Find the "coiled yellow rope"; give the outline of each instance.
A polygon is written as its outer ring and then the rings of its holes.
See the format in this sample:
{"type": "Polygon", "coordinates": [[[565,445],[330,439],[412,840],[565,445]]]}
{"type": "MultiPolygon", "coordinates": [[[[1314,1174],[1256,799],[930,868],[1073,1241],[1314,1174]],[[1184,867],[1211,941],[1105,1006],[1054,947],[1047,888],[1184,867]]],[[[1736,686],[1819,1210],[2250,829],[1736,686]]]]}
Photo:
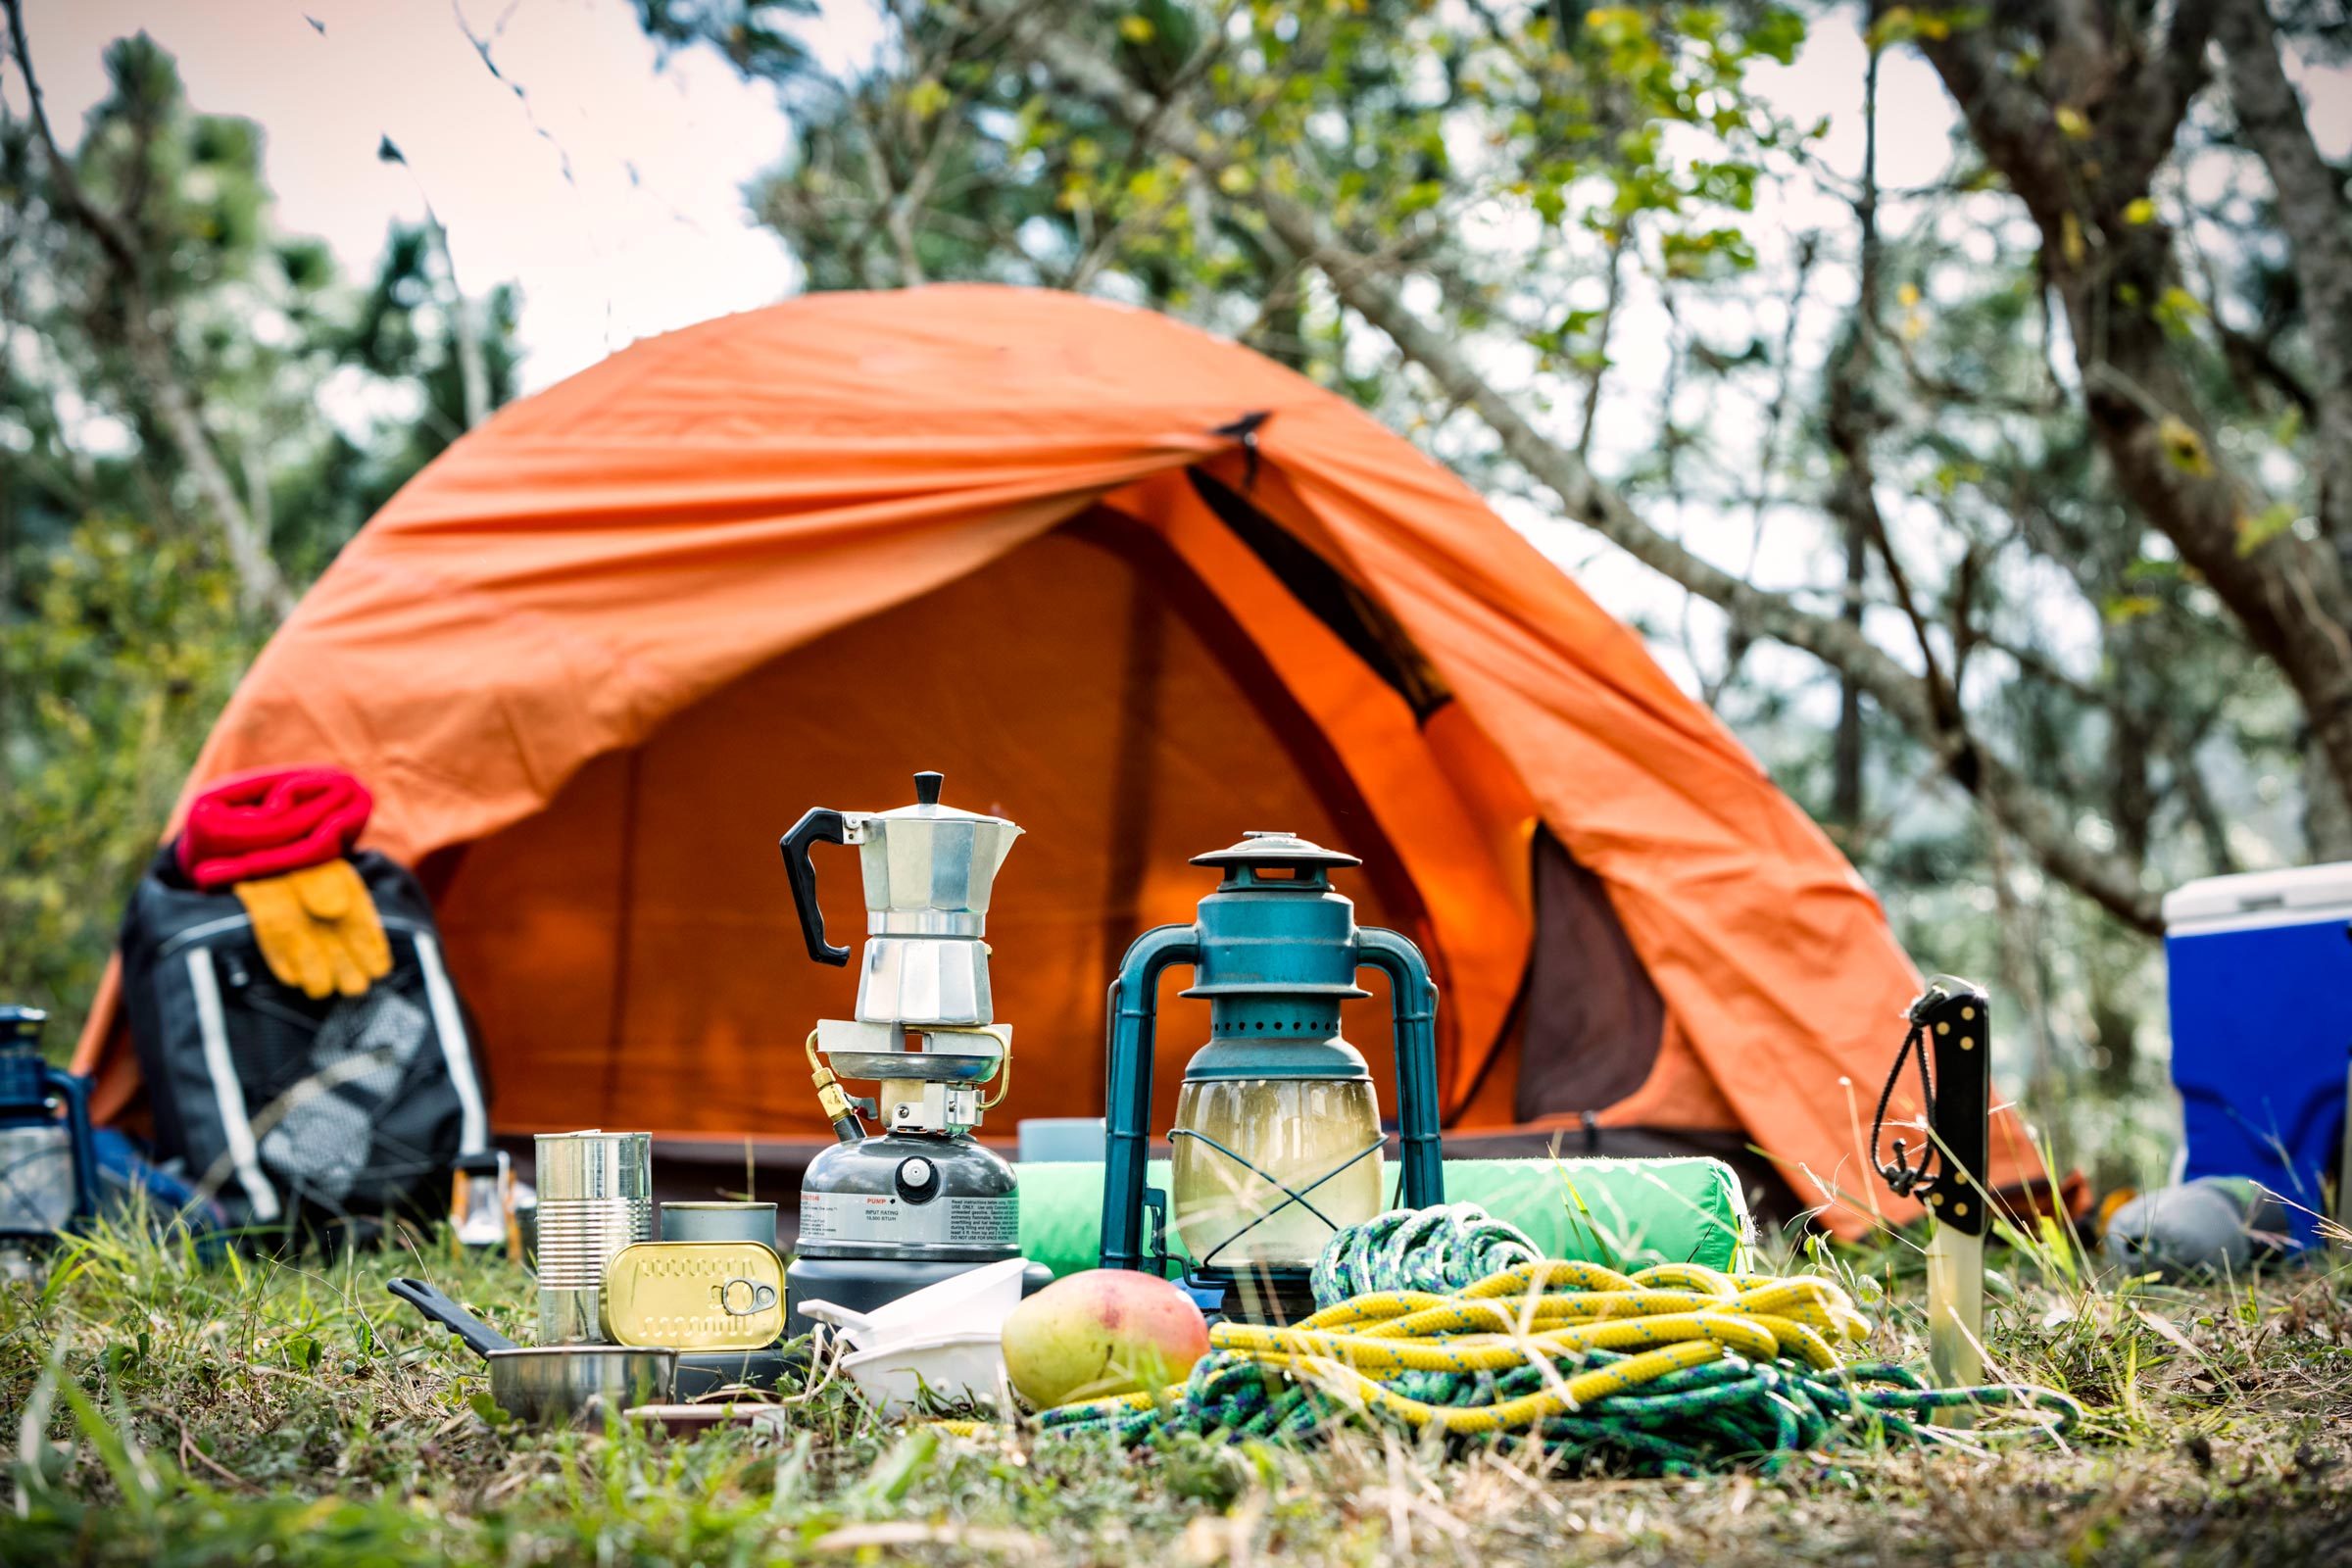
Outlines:
{"type": "MultiPolygon", "coordinates": [[[[1522,1260],[1471,1279],[1469,1269],[1535,1251],[1531,1244],[1495,1248],[1496,1223],[1474,1211],[1398,1212],[1341,1233],[1318,1266],[1318,1279],[1360,1291],[1287,1328],[1224,1322],[1187,1383],[1159,1391],[1057,1406],[1039,1417],[1047,1430],[1107,1432],[1127,1442],[1173,1430],[1309,1441],[1332,1420],[1354,1412],[1463,1437],[1518,1430],[1571,1458],[1601,1459],[1644,1473],[1687,1474],[1745,1461],[1768,1465],[1869,1433],[1918,1440],[1928,1411],[1959,1405],[2028,1408],[2032,1431],[2063,1430],[2081,1415],[2073,1400],[2053,1391],[2016,1386],[1933,1390],[1902,1365],[1847,1364],[1842,1353],[1870,1337],[1871,1323],[1831,1277],[1727,1275],[1692,1264],[1665,1264],[1627,1274],[1585,1261],[1522,1260]],[[1381,1250],[1403,1227],[1447,1256],[1388,1257],[1381,1250]],[[1445,1290],[1364,1288],[1401,1279],[1445,1290]],[[1480,1242],[1476,1249],[1446,1245],[1448,1236],[1480,1242]],[[1446,1234],[1427,1239],[1433,1214],[1446,1234]]],[[[954,1431],[984,1431],[978,1423],[941,1423],[954,1431]]]]}
{"type": "MultiPolygon", "coordinates": [[[[1662,1264],[1629,1276],[1590,1263],[1539,1260],[1497,1272],[1452,1297],[1420,1292],[1384,1292],[1353,1298],[1286,1328],[1227,1322],[1211,1329],[1211,1350],[1234,1353],[1270,1370],[1306,1373],[1327,1389],[1411,1424],[1469,1434],[1527,1426],[1735,1353],[1760,1363],[1787,1356],[1826,1372],[1841,1364],[1831,1341],[1866,1339],[1871,1327],[1834,1281],[1822,1278],[1730,1277],[1692,1264],[1662,1264]],[[1532,1366],[1583,1367],[1593,1351],[1634,1352],[1546,1382],[1550,1386],[1520,1396],[1471,1405],[1437,1404],[1387,1386],[1402,1373],[1492,1374],[1532,1366]]],[[[1061,1407],[1055,1416],[1140,1412],[1181,1400],[1187,1390],[1178,1388],[1061,1407]]]]}

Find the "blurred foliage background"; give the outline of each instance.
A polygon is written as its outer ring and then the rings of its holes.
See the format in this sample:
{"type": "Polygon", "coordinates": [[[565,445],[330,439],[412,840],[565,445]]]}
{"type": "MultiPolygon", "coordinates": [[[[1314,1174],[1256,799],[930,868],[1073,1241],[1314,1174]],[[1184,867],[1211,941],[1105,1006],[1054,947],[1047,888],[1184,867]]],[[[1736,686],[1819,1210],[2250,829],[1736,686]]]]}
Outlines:
{"type": "Polygon", "coordinates": [[[346,278],[322,243],[277,228],[258,124],[190,108],[170,54],[143,34],[114,43],[105,60],[110,90],[64,160],[53,161],[22,96],[0,127],[0,310],[9,351],[0,364],[0,993],[51,1010],[53,1046],[69,1043],[108,955],[121,910],[212,719],[290,601],[397,486],[514,388],[513,293],[456,299],[435,230],[394,223],[373,276],[346,278]],[[486,390],[469,411],[463,361],[478,354],[486,390]],[[260,546],[244,558],[232,529],[260,546]]]}

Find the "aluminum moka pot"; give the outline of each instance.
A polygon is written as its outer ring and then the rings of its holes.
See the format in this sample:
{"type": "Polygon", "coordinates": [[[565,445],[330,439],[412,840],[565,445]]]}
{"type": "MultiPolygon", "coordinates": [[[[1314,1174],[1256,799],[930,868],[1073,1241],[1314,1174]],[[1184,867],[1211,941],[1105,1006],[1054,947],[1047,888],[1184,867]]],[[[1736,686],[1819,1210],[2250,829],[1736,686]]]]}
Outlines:
{"type": "Polygon", "coordinates": [[[859,851],[869,937],[861,964],[855,1017],[862,1022],[973,1027],[994,1021],[984,933],[993,881],[1021,828],[1007,820],[940,805],[942,773],[915,773],[916,804],[876,814],[812,808],[783,837],[781,847],[809,956],[819,962],[845,966],[851,950],[828,943],[810,852],[817,843],[851,844],[859,851]]]}

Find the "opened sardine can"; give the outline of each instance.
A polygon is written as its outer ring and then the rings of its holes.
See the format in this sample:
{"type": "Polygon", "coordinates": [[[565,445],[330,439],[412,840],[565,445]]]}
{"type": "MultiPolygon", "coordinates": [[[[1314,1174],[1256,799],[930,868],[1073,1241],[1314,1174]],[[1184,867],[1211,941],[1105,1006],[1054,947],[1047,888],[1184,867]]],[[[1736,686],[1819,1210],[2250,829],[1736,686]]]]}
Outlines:
{"type": "Polygon", "coordinates": [[[784,1327],[784,1268],[776,1250],[757,1242],[647,1242],[624,1247],[608,1266],[602,1295],[604,1327],[612,1342],[623,1346],[663,1346],[685,1350],[756,1349],[776,1342],[784,1327]]]}

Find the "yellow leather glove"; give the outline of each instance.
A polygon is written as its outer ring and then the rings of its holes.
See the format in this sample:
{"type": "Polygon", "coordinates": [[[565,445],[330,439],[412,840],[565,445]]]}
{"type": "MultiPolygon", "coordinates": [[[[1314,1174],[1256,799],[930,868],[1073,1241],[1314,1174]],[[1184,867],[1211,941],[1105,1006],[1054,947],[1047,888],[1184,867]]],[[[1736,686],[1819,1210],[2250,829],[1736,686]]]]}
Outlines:
{"type": "Polygon", "coordinates": [[[279,876],[234,884],[234,891],[248,911],[264,960],[276,978],[318,1001],[335,993],[356,998],[391,970],[391,954],[378,914],[357,870],[347,859],[337,858],[279,876]]]}

